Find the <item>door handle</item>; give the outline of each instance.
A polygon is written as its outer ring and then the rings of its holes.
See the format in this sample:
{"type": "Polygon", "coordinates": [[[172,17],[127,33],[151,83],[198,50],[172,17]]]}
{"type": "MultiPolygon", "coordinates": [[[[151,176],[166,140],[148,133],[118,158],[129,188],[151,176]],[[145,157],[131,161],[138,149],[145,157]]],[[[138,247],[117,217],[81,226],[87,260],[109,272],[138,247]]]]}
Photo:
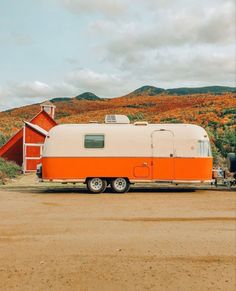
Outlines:
{"type": "Polygon", "coordinates": [[[146,166],[149,164],[146,162],[145,162],[141,165],[146,166]]]}

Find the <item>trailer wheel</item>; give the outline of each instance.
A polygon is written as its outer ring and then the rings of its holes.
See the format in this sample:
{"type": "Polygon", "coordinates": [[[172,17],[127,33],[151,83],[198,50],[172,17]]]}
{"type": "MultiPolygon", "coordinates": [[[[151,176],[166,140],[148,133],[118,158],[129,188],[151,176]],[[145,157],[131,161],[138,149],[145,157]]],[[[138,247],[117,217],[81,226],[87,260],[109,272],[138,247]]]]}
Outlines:
{"type": "Polygon", "coordinates": [[[130,187],[130,184],[128,180],[124,178],[116,178],[111,181],[111,187],[114,192],[120,193],[124,193],[128,191],[130,187]]]}
{"type": "Polygon", "coordinates": [[[107,181],[104,179],[96,177],[97,178],[91,178],[87,180],[87,187],[90,192],[95,193],[100,193],[104,192],[107,186],[107,181]]]}

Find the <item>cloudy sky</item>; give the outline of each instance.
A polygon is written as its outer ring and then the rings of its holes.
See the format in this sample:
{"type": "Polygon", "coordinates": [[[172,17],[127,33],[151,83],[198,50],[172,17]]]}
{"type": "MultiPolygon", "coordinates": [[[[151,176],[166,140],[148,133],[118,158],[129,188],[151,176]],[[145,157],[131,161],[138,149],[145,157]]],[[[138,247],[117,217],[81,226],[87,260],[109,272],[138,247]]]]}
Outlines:
{"type": "Polygon", "coordinates": [[[143,85],[152,85],[165,88],[188,86],[221,85],[235,86],[235,0],[52,0],[0,0],[0,110],[36,102],[57,96],[74,96],[86,91],[91,91],[102,97],[113,97],[125,94],[143,85]]]}

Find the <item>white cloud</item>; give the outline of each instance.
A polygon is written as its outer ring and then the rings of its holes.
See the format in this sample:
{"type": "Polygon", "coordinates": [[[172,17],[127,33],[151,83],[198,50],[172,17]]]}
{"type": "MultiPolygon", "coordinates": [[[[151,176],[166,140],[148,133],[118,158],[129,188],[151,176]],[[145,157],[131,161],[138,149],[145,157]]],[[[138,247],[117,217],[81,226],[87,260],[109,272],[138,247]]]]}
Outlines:
{"type": "Polygon", "coordinates": [[[45,83],[38,81],[35,81],[31,82],[27,82],[17,83],[13,82],[9,84],[10,90],[11,90],[11,94],[14,95],[22,97],[37,97],[40,95],[46,95],[50,94],[51,89],[49,85],[45,83]]]}
{"type": "MultiPolygon", "coordinates": [[[[105,37],[105,41],[101,45],[100,52],[103,48],[105,62],[110,63],[124,73],[125,72],[131,77],[127,80],[134,79],[138,82],[141,80],[146,84],[155,82],[160,85],[168,87],[197,84],[216,84],[235,85],[235,38],[236,36],[234,22],[235,22],[235,5],[233,1],[229,0],[224,1],[218,0],[201,0],[196,2],[187,0],[168,1],[158,0],[147,0],[143,6],[143,18],[137,19],[131,17],[130,20],[118,25],[116,21],[102,20],[97,21],[90,25],[90,29],[94,34],[99,33],[105,37]]],[[[137,0],[140,6],[142,1],[137,0]]]]}
{"type": "MultiPolygon", "coordinates": [[[[200,15],[189,9],[165,13],[158,11],[151,16],[149,20],[143,22],[133,21],[116,27],[112,22],[109,26],[113,28],[113,32],[107,44],[107,49],[110,53],[115,55],[120,54],[128,54],[130,51],[135,52],[141,50],[145,50],[156,49],[162,47],[179,47],[187,44],[192,46],[202,44],[210,44],[215,45],[235,42],[235,29],[234,22],[235,18],[234,11],[230,5],[221,5],[219,7],[205,11],[200,15]]],[[[98,23],[92,28],[101,30],[102,25],[98,23]]]]}
{"type": "Polygon", "coordinates": [[[82,69],[77,69],[65,74],[64,81],[49,84],[41,81],[30,81],[18,83],[14,82],[9,82],[4,88],[0,86],[0,111],[6,109],[20,105],[31,103],[39,102],[43,100],[61,96],[67,96],[71,97],[82,93],[86,91],[91,91],[101,97],[114,97],[115,92],[119,92],[117,95],[127,93],[129,89],[125,86],[122,87],[125,81],[125,76],[118,76],[113,74],[99,73],[87,68],[82,69]]]}
{"type": "Polygon", "coordinates": [[[108,96],[108,95],[113,96],[114,94],[114,90],[117,90],[121,85],[123,80],[118,76],[113,74],[99,73],[89,69],[78,69],[69,73],[66,78],[67,82],[77,88],[83,91],[89,91],[91,90],[95,92],[99,95],[108,96]]]}
{"type": "MultiPolygon", "coordinates": [[[[89,90],[102,97],[120,96],[145,84],[154,85],[167,88],[185,86],[218,85],[230,85],[235,86],[235,4],[234,0],[144,0],[59,0],[50,0],[56,5],[60,4],[65,9],[76,15],[83,31],[83,37],[79,39],[89,49],[85,52],[78,49],[78,55],[71,55],[65,59],[66,65],[72,67],[77,66],[75,70],[59,74],[61,81],[51,82],[47,80],[27,80],[23,82],[9,82],[5,85],[0,87],[0,109],[30,102],[37,102],[44,99],[59,96],[73,96],[89,90]]],[[[2,36],[9,37],[8,42],[25,45],[31,41],[23,31],[21,34],[8,33],[2,36]]],[[[76,41],[71,46],[81,47],[76,41]]],[[[6,38],[1,41],[6,43],[6,38]]]]}
{"type": "Polygon", "coordinates": [[[94,13],[104,15],[109,17],[112,16],[118,16],[126,12],[124,1],[118,0],[105,0],[101,1],[95,0],[61,0],[62,4],[70,11],[73,13],[77,14],[81,14],[94,13]]]}
{"type": "Polygon", "coordinates": [[[15,107],[26,104],[39,102],[46,99],[57,96],[61,96],[61,94],[66,93],[70,95],[72,94],[72,89],[70,85],[63,82],[56,84],[48,84],[43,82],[37,81],[29,81],[23,82],[18,83],[14,82],[9,82],[4,88],[0,88],[0,111],[8,108],[15,107]]]}

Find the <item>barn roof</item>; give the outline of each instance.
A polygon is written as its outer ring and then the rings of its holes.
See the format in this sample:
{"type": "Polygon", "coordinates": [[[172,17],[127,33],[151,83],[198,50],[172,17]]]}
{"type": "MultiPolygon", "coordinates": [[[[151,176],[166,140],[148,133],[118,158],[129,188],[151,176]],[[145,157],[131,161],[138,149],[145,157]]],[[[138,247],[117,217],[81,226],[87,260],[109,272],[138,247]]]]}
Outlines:
{"type": "Polygon", "coordinates": [[[44,135],[45,136],[49,135],[48,134],[48,132],[39,126],[35,124],[29,123],[31,122],[24,121],[24,123],[38,132],[44,135]]]}

